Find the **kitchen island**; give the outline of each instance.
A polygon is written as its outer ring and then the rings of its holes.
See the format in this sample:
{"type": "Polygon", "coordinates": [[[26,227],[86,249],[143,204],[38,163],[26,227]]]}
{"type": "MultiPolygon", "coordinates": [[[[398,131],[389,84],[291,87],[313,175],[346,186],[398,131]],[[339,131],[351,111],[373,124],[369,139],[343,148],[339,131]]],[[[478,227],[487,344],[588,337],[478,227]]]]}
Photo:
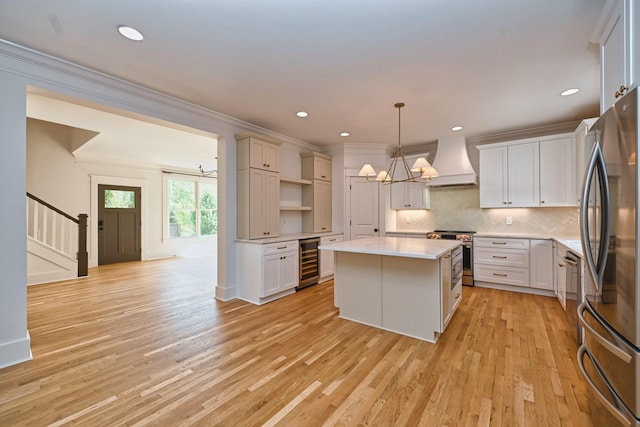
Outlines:
{"type": "Polygon", "coordinates": [[[339,317],[431,342],[435,342],[443,331],[461,300],[461,278],[452,283],[452,252],[462,244],[455,240],[437,240],[385,237],[373,237],[320,246],[322,250],[335,251],[334,304],[341,311],[339,317]]]}

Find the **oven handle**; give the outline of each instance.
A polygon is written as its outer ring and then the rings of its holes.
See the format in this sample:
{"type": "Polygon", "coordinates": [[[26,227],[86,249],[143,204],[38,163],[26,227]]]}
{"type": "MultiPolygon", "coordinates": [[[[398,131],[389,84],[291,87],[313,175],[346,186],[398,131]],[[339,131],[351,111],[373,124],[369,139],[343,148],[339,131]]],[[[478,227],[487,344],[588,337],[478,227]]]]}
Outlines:
{"type": "Polygon", "coordinates": [[[594,392],[595,395],[603,406],[619,421],[626,426],[631,427],[631,422],[607,399],[597,387],[587,372],[583,360],[585,354],[587,355],[598,372],[599,375],[603,375],[599,371],[599,369],[588,352],[584,344],[578,349],[577,358],[579,367],[584,377],[594,392]]]}
{"type": "Polygon", "coordinates": [[[584,316],[584,311],[587,310],[587,304],[583,302],[580,305],[577,310],[577,315],[580,323],[585,329],[589,331],[598,342],[610,352],[627,364],[629,364],[632,360],[632,356],[627,353],[613,343],[608,340],[601,335],[590,326],[587,322],[584,316]]]}

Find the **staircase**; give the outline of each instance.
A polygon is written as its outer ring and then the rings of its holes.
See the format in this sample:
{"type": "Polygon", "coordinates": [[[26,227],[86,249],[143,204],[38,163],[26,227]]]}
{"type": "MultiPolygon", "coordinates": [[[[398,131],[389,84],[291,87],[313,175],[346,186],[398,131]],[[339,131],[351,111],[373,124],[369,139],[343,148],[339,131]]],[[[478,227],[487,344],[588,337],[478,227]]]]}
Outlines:
{"type": "Polygon", "coordinates": [[[30,285],[70,279],[88,275],[88,254],[86,249],[87,233],[87,214],[80,214],[77,219],[27,192],[27,284],[30,285]]]}

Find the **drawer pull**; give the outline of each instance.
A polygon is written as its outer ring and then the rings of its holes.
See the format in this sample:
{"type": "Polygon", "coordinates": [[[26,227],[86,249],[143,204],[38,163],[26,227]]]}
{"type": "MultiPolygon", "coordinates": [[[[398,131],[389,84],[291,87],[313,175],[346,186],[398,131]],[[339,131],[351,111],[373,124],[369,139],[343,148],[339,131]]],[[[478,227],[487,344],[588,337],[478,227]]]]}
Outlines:
{"type": "Polygon", "coordinates": [[[455,299],[457,300],[461,295],[459,292],[457,295],[456,293],[455,299]]]}
{"type": "Polygon", "coordinates": [[[330,239],[329,241],[333,242],[337,240],[338,239],[333,238],[335,239],[330,239]]]}
{"type": "Polygon", "coordinates": [[[506,242],[494,242],[496,241],[492,242],[492,244],[497,245],[505,245],[508,243],[506,242]]]}
{"type": "Polygon", "coordinates": [[[493,258],[502,259],[507,259],[507,256],[494,256],[496,255],[492,256],[493,258]]]}
{"type": "Polygon", "coordinates": [[[503,274],[493,273],[494,276],[502,277],[506,277],[508,276],[507,274],[503,274]]]}
{"type": "Polygon", "coordinates": [[[276,248],[278,249],[286,249],[287,248],[286,244],[285,246],[280,246],[276,248]]]}

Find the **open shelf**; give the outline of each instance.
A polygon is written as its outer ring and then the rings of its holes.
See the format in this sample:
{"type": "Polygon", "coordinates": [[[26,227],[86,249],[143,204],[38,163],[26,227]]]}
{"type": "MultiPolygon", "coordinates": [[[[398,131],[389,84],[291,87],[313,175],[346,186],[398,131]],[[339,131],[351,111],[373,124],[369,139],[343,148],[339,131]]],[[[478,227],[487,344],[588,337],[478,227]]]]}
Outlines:
{"type": "Polygon", "coordinates": [[[310,211],[312,207],[308,206],[280,206],[280,210],[283,211],[310,211]]]}
{"type": "Polygon", "coordinates": [[[283,183],[296,184],[309,185],[313,184],[311,180],[302,179],[298,178],[286,177],[281,176],[280,178],[280,182],[283,183]]]}

